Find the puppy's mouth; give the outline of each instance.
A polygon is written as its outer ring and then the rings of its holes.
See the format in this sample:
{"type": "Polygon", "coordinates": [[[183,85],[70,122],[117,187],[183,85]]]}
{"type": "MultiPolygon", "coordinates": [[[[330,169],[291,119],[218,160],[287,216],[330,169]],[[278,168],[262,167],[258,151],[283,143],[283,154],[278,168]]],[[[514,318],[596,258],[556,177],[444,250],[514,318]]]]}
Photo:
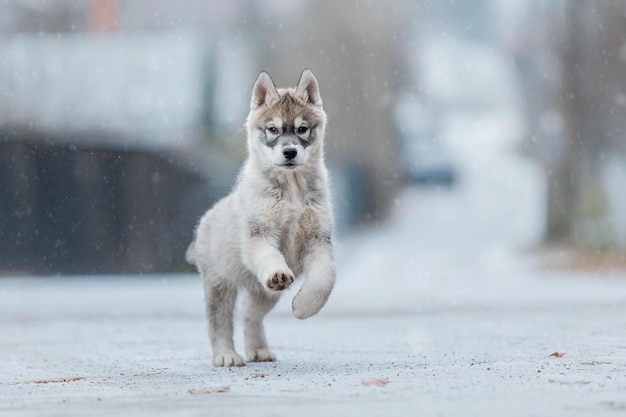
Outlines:
{"type": "Polygon", "coordinates": [[[281,164],[277,165],[279,168],[283,168],[288,170],[292,170],[295,169],[301,165],[291,161],[281,164]]]}

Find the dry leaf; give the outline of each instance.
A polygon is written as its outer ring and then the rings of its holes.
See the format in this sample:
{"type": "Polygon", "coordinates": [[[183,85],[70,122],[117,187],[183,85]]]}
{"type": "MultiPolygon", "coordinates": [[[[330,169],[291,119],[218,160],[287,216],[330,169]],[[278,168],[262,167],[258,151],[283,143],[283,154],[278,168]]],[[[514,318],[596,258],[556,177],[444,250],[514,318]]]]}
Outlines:
{"type": "Polygon", "coordinates": [[[266,375],[262,373],[258,374],[259,373],[254,373],[244,379],[247,380],[259,378],[265,378],[266,376],[266,375]]]}
{"type": "Polygon", "coordinates": [[[30,384],[37,384],[58,383],[69,382],[81,380],[85,379],[85,377],[61,377],[59,378],[53,378],[49,379],[35,380],[26,381],[23,383],[30,384]]]}
{"type": "Polygon", "coordinates": [[[566,352],[554,352],[548,356],[552,357],[556,357],[560,358],[566,355],[566,352]]]}
{"type": "Polygon", "coordinates": [[[214,387],[212,388],[192,389],[188,390],[188,393],[193,395],[204,394],[224,393],[230,391],[230,387],[214,387]]]}
{"type": "Polygon", "coordinates": [[[384,386],[390,383],[389,379],[387,378],[383,378],[379,379],[375,379],[367,380],[362,381],[362,384],[366,386],[384,386]]]}

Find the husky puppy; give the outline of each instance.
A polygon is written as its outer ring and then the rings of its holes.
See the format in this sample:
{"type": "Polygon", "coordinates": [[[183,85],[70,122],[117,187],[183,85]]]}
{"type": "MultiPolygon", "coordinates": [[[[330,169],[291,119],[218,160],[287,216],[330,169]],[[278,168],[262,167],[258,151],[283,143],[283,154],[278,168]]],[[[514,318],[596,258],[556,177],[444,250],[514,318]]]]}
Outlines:
{"type": "Polygon", "coordinates": [[[244,294],[243,312],[245,344],[248,361],[275,361],[275,356],[268,347],[263,326],[264,316],[274,307],[282,293],[302,274],[306,279],[291,303],[294,317],[305,319],[317,313],[325,304],[334,285],[336,272],[332,245],[333,219],[323,150],[326,115],[323,109],[317,80],[309,69],[304,69],[296,88],[277,89],[267,72],[262,72],[254,84],[247,123],[248,156],[240,172],[233,191],[220,201],[201,218],[195,233],[195,240],[187,251],[186,261],[195,265],[203,278],[214,366],[241,366],[245,363],[233,347],[233,311],[239,290],[244,294]]]}

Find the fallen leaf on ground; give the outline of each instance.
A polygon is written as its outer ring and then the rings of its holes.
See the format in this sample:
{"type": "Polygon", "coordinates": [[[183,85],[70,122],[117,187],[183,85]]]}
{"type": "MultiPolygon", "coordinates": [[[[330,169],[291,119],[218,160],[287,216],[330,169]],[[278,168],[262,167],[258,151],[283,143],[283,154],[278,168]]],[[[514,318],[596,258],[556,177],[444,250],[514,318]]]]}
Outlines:
{"type": "Polygon", "coordinates": [[[188,390],[188,393],[193,395],[204,394],[224,393],[230,391],[230,387],[211,387],[213,388],[192,389],[188,390]]]}
{"type": "Polygon", "coordinates": [[[560,358],[566,355],[566,352],[554,352],[548,356],[552,357],[556,357],[560,358]]]}
{"type": "Polygon", "coordinates": [[[85,377],[61,377],[59,378],[44,379],[38,380],[32,380],[26,381],[23,383],[30,384],[37,384],[58,383],[69,382],[81,380],[85,379],[85,377]]]}
{"type": "Polygon", "coordinates": [[[259,378],[265,378],[266,376],[265,374],[261,373],[254,373],[244,379],[247,380],[259,378]]]}
{"type": "Polygon", "coordinates": [[[375,379],[367,380],[362,381],[362,384],[366,386],[384,386],[390,383],[389,379],[387,378],[383,378],[379,379],[375,379]]]}

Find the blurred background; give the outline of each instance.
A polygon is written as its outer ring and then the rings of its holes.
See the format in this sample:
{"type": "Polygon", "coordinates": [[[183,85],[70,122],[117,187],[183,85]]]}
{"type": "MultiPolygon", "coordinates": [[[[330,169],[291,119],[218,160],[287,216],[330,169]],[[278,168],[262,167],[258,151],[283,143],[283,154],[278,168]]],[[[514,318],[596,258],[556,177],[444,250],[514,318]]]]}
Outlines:
{"type": "Polygon", "coordinates": [[[298,1],[294,0],[0,0],[0,275],[185,272],[184,253],[197,220],[208,207],[229,191],[246,153],[244,124],[253,82],[261,70],[268,70],[278,86],[294,86],[303,68],[308,67],[317,75],[329,120],[326,149],[332,179],[339,239],[388,225],[398,213],[424,219],[384,245],[405,247],[415,235],[425,241],[445,233],[467,245],[487,241],[538,254],[568,265],[623,265],[626,241],[626,3],[621,0],[594,2],[575,0],[298,1]],[[430,223],[431,217],[443,213],[445,221],[430,223]]]}

